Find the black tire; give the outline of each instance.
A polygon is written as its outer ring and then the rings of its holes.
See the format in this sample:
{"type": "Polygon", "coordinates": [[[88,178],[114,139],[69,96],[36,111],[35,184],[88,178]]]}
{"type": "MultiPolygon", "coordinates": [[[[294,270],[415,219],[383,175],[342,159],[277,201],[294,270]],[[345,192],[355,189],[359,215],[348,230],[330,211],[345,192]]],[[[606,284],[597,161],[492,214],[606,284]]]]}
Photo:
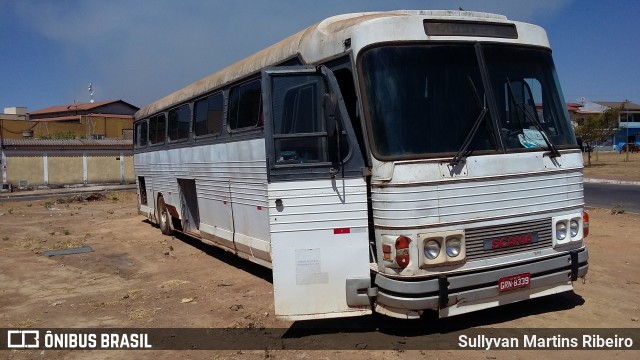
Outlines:
{"type": "Polygon", "coordinates": [[[171,216],[168,211],[164,201],[163,197],[159,197],[158,202],[158,221],[161,232],[165,235],[172,235],[173,231],[171,224],[172,220],[171,221],[171,216]]]}

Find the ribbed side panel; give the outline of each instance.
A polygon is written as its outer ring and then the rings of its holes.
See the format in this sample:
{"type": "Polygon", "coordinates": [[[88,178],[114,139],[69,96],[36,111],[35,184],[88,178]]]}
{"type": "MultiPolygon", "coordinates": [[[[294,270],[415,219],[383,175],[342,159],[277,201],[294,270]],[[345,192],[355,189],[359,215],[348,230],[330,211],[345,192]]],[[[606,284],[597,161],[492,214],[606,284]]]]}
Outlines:
{"type": "Polygon", "coordinates": [[[175,207],[181,215],[183,203],[177,179],[194,179],[196,188],[201,232],[235,242],[236,246],[243,245],[261,249],[268,253],[269,229],[267,203],[267,178],[265,148],[263,139],[190,147],[134,154],[136,176],[144,176],[150,202],[150,207],[155,208],[155,201],[158,194],[162,193],[165,203],[175,207]]]}
{"type": "Polygon", "coordinates": [[[270,221],[272,234],[318,231],[328,231],[332,234],[335,228],[349,228],[350,232],[358,231],[365,232],[367,228],[366,197],[366,189],[362,179],[349,179],[339,186],[329,180],[299,182],[273,183],[269,185],[270,221]],[[281,209],[274,205],[279,198],[282,203],[281,209]]]}
{"type": "Polygon", "coordinates": [[[239,205],[256,206],[267,206],[267,188],[266,159],[264,153],[264,140],[254,140],[243,145],[251,151],[239,147],[237,143],[220,144],[136,154],[134,168],[137,176],[145,176],[147,180],[147,188],[155,193],[171,194],[178,193],[176,178],[187,178],[196,179],[198,194],[199,199],[223,202],[230,200],[239,205]]]}
{"type": "Polygon", "coordinates": [[[522,176],[505,177],[463,178],[454,181],[407,184],[386,184],[382,186],[372,185],[372,201],[374,222],[377,227],[389,228],[418,227],[437,224],[447,224],[459,221],[475,220],[480,221],[506,217],[525,215],[535,212],[553,212],[583,205],[582,172],[577,171],[562,171],[522,176]]]}

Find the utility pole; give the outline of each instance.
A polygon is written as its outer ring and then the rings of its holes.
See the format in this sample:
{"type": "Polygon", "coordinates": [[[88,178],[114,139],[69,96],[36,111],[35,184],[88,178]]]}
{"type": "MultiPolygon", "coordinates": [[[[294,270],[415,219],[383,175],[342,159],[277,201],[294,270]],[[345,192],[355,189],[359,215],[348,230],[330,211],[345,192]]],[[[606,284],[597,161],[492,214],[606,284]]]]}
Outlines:
{"type": "Polygon", "coordinates": [[[0,158],[2,177],[2,189],[4,189],[7,183],[7,176],[6,157],[4,151],[4,142],[3,119],[0,119],[0,158]]]}
{"type": "Polygon", "coordinates": [[[621,110],[625,110],[627,112],[625,113],[626,127],[626,140],[625,138],[626,150],[625,161],[628,162],[629,160],[629,152],[630,148],[629,137],[629,118],[628,111],[626,110],[627,106],[627,103],[630,101],[626,98],[622,105],[621,110]]]}

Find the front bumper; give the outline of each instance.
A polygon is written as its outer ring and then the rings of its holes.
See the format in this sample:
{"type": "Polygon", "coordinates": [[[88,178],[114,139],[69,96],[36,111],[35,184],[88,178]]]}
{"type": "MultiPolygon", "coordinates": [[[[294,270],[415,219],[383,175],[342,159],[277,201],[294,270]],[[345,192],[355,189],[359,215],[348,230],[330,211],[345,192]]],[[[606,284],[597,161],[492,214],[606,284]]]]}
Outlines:
{"type": "Polygon", "coordinates": [[[588,270],[588,250],[584,247],[556,256],[503,267],[456,275],[444,276],[418,281],[408,281],[389,278],[382,274],[377,274],[375,281],[377,292],[375,307],[376,312],[399,318],[418,318],[424,310],[438,310],[440,317],[447,317],[561,292],[573,290],[571,282],[585,276],[588,270]],[[498,289],[498,279],[520,273],[531,273],[531,281],[528,287],[501,293],[498,289]]]}

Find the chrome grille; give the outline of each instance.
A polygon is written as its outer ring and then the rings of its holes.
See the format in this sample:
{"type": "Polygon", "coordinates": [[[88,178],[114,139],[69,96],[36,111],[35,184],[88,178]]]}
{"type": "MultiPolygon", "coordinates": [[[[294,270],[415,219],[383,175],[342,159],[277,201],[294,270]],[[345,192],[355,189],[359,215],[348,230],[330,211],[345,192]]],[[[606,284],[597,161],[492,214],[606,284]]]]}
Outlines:
{"type": "Polygon", "coordinates": [[[466,255],[467,261],[472,260],[484,259],[497,256],[545,248],[552,246],[552,228],[551,219],[538,220],[504,225],[465,229],[466,255]],[[530,233],[531,232],[537,232],[538,237],[538,241],[533,243],[498,249],[484,250],[484,240],[508,236],[530,233]]]}

